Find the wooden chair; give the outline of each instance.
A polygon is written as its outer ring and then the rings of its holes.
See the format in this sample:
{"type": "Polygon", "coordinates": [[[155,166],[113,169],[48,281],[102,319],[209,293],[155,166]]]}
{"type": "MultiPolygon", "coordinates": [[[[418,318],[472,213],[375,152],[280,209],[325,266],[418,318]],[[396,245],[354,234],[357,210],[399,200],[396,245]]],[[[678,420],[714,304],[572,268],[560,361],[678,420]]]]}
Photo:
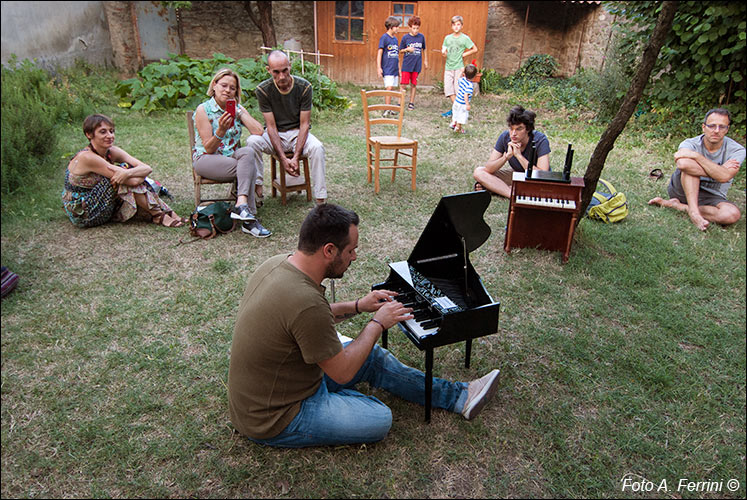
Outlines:
{"type": "Polygon", "coordinates": [[[186,111],[186,118],[190,142],[189,157],[189,162],[192,168],[194,186],[195,200],[196,207],[204,203],[216,201],[231,201],[235,202],[237,198],[237,182],[235,179],[231,181],[217,181],[200,176],[194,169],[192,159],[192,154],[195,144],[195,134],[193,118],[193,111],[186,111]],[[201,192],[201,185],[211,185],[212,184],[230,184],[228,193],[225,197],[217,198],[203,198],[201,192]]]}
{"type": "MultiPolygon", "coordinates": [[[[282,206],[287,204],[286,195],[290,192],[301,192],[305,190],[307,194],[307,201],[311,201],[312,197],[308,158],[304,155],[299,158],[299,162],[303,165],[303,176],[295,177],[288,175],[280,165],[280,161],[274,153],[271,158],[272,197],[275,197],[278,191],[280,193],[282,206]]],[[[286,157],[291,159],[293,152],[286,152],[286,157]]]]}
{"type": "Polygon", "coordinates": [[[361,94],[367,146],[367,172],[368,184],[374,177],[375,190],[376,194],[380,191],[379,175],[380,169],[392,169],[392,182],[394,182],[397,169],[409,170],[411,174],[411,190],[416,191],[416,170],[418,141],[401,136],[405,109],[405,93],[397,91],[377,90],[371,90],[367,91],[362,89],[361,94]],[[371,127],[381,125],[396,126],[396,135],[390,135],[372,136],[371,127]],[[385,98],[390,97],[390,104],[368,102],[372,98],[385,98]],[[398,160],[400,155],[410,158],[410,164],[400,165],[398,160]],[[392,158],[382,157],[382,150],[392,150],[394,153],[392,158]],[[379,115],[384,111],[394,112],[396,116],[384,118],[379,115]],[[398,98],[399,104],[395,103],[398,98]],[[391,163],[386,165],[381,163],[391,163]]]}

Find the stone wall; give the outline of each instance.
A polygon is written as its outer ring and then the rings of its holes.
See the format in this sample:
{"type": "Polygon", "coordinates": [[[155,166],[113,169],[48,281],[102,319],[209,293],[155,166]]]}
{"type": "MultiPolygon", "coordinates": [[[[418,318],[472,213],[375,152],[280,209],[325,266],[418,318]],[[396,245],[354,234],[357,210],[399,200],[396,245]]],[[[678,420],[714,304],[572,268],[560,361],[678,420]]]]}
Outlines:
{"type": "MultiPolygon", "coordinates": [[[[251,20],[241,1],[216,2],[194,1],[191,9],[180,10],[185,53],[194,58],[210,58],[214,52],[220,52],[235,59],[256,57],[261,54],[262,38],[261,33],[251,20]]],[[[314,25],[313,2],[274,1],[272,15],[278,44],[283,45],[284,41],[292,38],[301,43],[301,48],[305,51],[314,52],[314,25]]]]}
{"type": "Polygon", "coordinates": [[[514,73],[527,58],[536,54],[548,54],[553,56],[559,64],[558,76],[572,76],[579,67],[599,69],[604,55],[611,25],[611,17],[600,4],[593,2],[565,2],[543,1],[521,2],[490,1],[486,41],[484,65],[506,75],[514,73]],[[529,11],[527,20],[527,7],[529,11]]]}

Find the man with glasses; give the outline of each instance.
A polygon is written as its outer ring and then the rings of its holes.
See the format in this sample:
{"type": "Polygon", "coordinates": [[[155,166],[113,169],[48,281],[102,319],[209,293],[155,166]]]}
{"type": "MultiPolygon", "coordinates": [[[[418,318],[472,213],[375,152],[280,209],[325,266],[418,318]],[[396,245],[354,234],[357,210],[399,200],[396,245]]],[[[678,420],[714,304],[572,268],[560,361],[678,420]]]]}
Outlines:
{"type": "Polygon", "coordinates": [[[730,138],[726,137],[731,121],[731,114],[727,109],[717,108],[708,111],[703,122],[701,135],[683,141],[674,155],[676,169],[671,178],[668,187],[669,200],[658,197],[651,199],[648,204],[673,208],[688,214],[693,224],[704,232],[711,222],[723,225],[733,224],[740,219],[741,214],[738,208],[726,199],[726,194],[745,157],[745,148],[730,138]]]}
{"type": "Polygon", "coordinates": [[[534,130],[535,113],[517,104],[511,109],[507,118],[508,130],[502,132],[497,141],[486,164],[475,169],[473,175],[475,181],[474,190],[481,190],[485,189],[506,198],[510,197],[513,172],[522,172],[527,170],[529,162],[528,158],[532,141],[536,146],[536,164],[532,167],[541,170],[549,170],[549,163],[550,145],[547,137],[541,132],[534,130]]]}

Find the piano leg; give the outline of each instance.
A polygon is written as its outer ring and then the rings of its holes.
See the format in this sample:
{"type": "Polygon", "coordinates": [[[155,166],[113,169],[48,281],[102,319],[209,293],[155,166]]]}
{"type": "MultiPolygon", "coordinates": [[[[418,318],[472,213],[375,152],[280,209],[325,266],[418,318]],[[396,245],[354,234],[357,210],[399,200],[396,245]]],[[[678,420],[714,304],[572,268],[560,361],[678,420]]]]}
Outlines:
{"type": "Polygon", "coordinates": [[[432,395],[432,385],[433,353],[433,348],[426,349],[425,366],[426,370],[425,375],[425,421],[429,423],[431,415],[432,395]]]}
{"type": "Polygon", "coordinates": [[[469,368],[470,367],[471,355],[472,339],[471,338],[466,340],[465,347],[465,368],[469,368]]]}

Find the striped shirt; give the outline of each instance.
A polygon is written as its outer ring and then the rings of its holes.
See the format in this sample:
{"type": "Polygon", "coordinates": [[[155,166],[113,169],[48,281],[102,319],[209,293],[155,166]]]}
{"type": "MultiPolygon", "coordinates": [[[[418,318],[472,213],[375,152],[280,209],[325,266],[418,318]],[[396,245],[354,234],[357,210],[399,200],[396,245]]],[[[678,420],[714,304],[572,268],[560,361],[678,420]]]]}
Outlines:
{"type": "Polygon", "coordinates": [[[474,83],[468,80],[466,77],[462,76],[458,82],[458,86],[455,101],[460,104],[465,105],[467,104],[474,92],[474,83]]]}

